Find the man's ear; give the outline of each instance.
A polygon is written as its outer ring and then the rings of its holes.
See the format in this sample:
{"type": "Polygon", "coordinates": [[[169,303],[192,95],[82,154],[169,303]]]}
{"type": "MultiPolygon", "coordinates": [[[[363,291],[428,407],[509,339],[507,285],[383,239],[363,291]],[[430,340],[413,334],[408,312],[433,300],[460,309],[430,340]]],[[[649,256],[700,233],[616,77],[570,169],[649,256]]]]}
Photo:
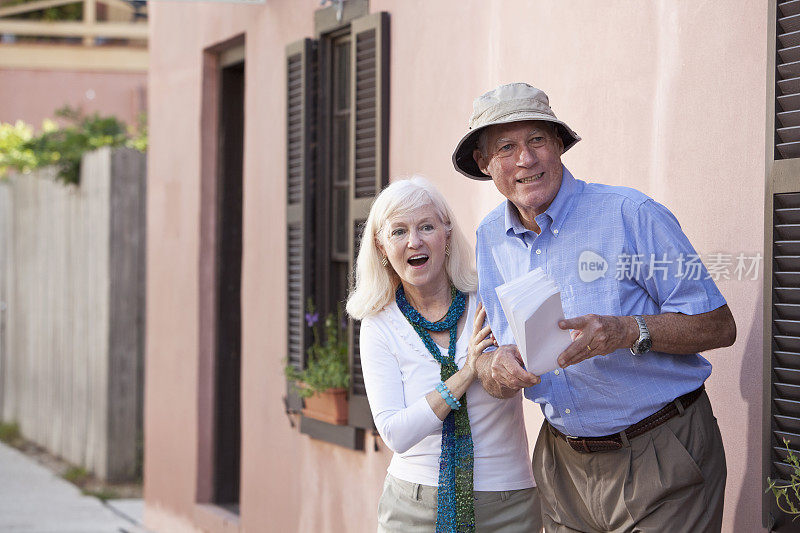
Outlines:
{"type": "Polygon", "coordinates": [[[553,130],[552,132],[558,145],[560,148],[560,154],[562,154],[563,156],[564,150],[564,146],[565,146],[563,138],[558,126],[553,125],[555,126],[552,126],[553,130]]]}
{"type": "Polygon", "coordinates": [[[487,171],[488,165],[488,159],[484,157],[482,153],[478,148],[473,151],[473,158],[477,164],[479,169],[485,174],[489,175],[487,171]]]}

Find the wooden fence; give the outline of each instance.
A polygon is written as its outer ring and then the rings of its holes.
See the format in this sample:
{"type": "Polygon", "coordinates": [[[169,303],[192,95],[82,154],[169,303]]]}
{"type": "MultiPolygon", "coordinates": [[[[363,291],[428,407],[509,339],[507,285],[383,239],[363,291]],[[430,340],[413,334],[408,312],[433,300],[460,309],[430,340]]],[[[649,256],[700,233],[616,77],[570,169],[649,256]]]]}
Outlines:
{"type": "Polygon", "coordinates": [[[81,465],[103,479],[120,481],[136,478],[141,469],[145,270],[145,156],[133,150],[104,148],[83,157],[80,186],[67,186],[55,181],[53,168],[30,175],[17,175],[0,184],[0,420],[18,423],[24,436],[73,463],[81,465]]]}

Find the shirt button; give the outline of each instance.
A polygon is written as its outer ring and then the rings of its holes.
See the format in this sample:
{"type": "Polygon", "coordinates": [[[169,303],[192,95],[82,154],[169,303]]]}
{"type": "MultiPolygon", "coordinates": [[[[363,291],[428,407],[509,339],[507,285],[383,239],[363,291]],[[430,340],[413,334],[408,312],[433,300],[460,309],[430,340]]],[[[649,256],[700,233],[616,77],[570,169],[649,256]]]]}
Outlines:
{"type": "Polygon", "coordinates": [[[557,235],[559,232],[559,230],[558,229],[554,229],[553,232],[553,233],[557,235]]]}
{"type": "Polygon", "coordinates": [[[554,372],[555,375],[559,375],[560,374],[560,370],[558,369],[557,368],[554,372]]]}
{"type": "Polygon", "coordinates": [[[541,249],[536,249],[536,253],[537,255],[541,254],[541,249]]]}
{"type": "Polygon", "coordinates": [[[568,407],[565,411],[566,414],[570,414],[571,412],[571,411],[568,407]]]}

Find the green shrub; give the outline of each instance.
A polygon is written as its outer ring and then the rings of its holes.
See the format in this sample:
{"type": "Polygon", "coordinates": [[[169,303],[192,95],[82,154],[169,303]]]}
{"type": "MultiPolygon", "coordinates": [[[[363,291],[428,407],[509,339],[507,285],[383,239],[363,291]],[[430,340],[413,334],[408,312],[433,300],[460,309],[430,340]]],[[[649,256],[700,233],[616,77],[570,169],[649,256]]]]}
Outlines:
{"type": "Polygon", "coordinates": [[[82,467],[76,466],[72,466],[62,475],[63,479],[77,485],[80,485],[88,479],[89,473],[82,467]]]}
{"type": "MultiPolygon", "coordinates": [[[[36,20],[53,21],[81,21],[83,18],[83,3],[75,3],[60,6],[50,7],[29,12],[10,16],[10,19],[36,20]]],[[[10,7],[31,2],[36,0],[7,0],[2,3],[2,7],[10,7]]]]}
{"type": "Polygon", "coordinates": [[[137,129],[129,128],[115,117],[103,117],[96,113],[85,117],[80,110],[66,106],[56,111],[56,116],[63,119],[68,125],[60,128],[54,121],[45,120],[41,133],[33,136],[33,128],[19,121],[14,125],[0,123],[0,178],[7,176],[10,170],[27,173],[38,168],[53,165],[58,169],[57,178],[65,183],[78,184],[80,179],[80,169],[82,154],[106,146],[116,147],[128,146],[143,152],[147,149],[147,132],[146,125],[141,117],[137,129]]]}
{"type": "Polygon", "coordinates": [[[146,152],[148,144],[147,116],[145,112],[141,112],[137,118],[137,125],[135,128],[128,125],[128,134],[129,138],[126,145],[141,152],[146,152]]]}
{"type": "Polygon", "coordinates": [[[784,444],[787,451],[788,455],[785,461],[794,468],[788,481],[784,483],[767,478],[768,484],[766,491],[771,491],[776,499],[777,506],[779,510],[788,515],[793,515],[793,520],[800,516],[800,460],[792,451],[789,447],[789,441],[784,438],[784,444]]]}
{"type": "Polygon", "coordinates": [[[33,128],[22,121],[18,121],[14,124],[0,123],[0,177],[6,176],[10,170],[16,169],[21,172],[29,172],[38,166],[38,162],[36,154],[29,144],[33,137],[33,128]]]}
{"type": "Polygon", "coordinates": [[[15,421],[11,423],[0,423],[0,439],[3,443],[14,446],[21,438],[21,434],[19,426],[15,421]]]}
{"type": "Polygon", "coordinates": [[[82,490],[82,494],[89,496],[92,496],[99,499],[104,502],[108,500],[119,499],[120,495],[116,490],[105,488],[96,490],[82,490]]]}

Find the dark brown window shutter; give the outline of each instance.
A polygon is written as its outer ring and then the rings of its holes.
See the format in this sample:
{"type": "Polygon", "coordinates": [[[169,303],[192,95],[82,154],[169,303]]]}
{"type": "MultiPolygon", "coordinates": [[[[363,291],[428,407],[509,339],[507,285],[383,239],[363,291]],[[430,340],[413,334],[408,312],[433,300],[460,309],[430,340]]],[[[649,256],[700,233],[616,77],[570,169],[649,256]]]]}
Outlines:
{"type": "Polygon", "coordinates": [[[775,159],[784,159],[800,157],[800,3],[796,0],[778,2],[777,24],[777,34],[776,111],[775,123],[776,147],[775,159]]]}
{"type": "MultiPolygon", "coordinates": [[[[352,40],[351,55],[353,112],[351,116],[351,166],[350,207],[349,212],[350,272],[353,272],[362,230],[373,199],[388,182],[389,68],[389,13],[381,12],[353,20],[351,27],[352,40]]],[[[359,322],[351,321],[349,337],[350,341],[351,383],[349,410],[350,425],[366,428],[373,427],[372,417],[367,400],[361,368],[359,350],[359,322]]]]}
{"type": "MultiPolygon", "coordinates": [[[[304,39],[286,46],[287,102],[286,146],[287,154],[287,275],[287,353],[289,363],[299,369],[304,368],[306,348],[309,336],[304,317],[307,296],[313,295],[312,254],[308,251],[314,225],[312,220],[314,164],[314,127],[315,121],[314,82],[316,43],[310,39],[304,39]]],[[[289,389],[289,408],[296,409],[302,408],[301,400],[289,389]]]]}
{"type": "Polygon", "coordinates": [[[800,193],[774,194],[773,239],[773,298],[772,321],[772,426],[773,434],[771,460],[772,464],[771,473],[772,478],[788,480],[794,470],[785,460],[788,455],[782,439],[788,439],[795,454],[800,455],[800,193]]]}

